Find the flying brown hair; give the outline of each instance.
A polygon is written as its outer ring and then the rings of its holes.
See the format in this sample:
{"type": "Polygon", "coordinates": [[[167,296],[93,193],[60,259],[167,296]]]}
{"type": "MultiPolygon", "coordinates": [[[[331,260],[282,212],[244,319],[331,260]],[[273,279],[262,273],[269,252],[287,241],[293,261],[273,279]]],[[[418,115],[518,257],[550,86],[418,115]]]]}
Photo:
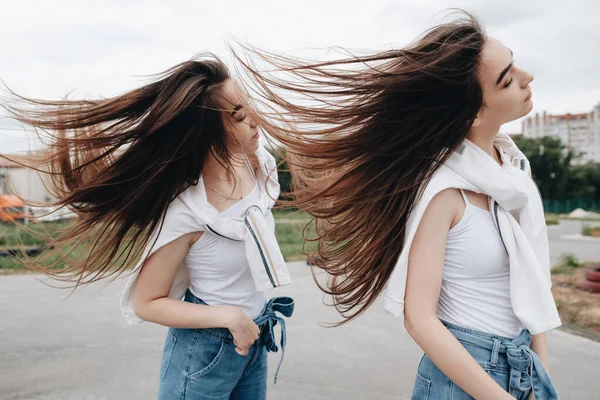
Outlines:
{"type": "Polygon", "coordinates": [[[477,74],[486,35],[476,19],[465,12],[466,17],[434,27],[406,48],[324,62],[311,62],[260,50],[244,45],[242,50],[233,50],[246,88],[260,104],[262,128],[285,149],[287,161],[292,174],[292,199],[284,204],[300,207],[315,218],[318,240],[316,259],[329,276],[326,285],[316,282],[322,290],[333,297],[334,304],[346,323],[364,312],[384,289],[401,253],[409,215],[425,184],[465,138],[482,104],[482,93],[477,74]]]}
{"type": "Polygon", "coordinates": [[[159,227],[169,204],[185,189],[198,182],[207,155],[211,152],[229,168],[230,156],[226,147],[225,133],[223,84],[230,76],[227,67],[214,56],[202,56],[180,64],[160,74],[154,82],[116,97],[96,100],[69,100],[51,101],[26,98],[11,92],[11,98],[0,103],[14,119],[37,130],[47,146],[41,156],[25,165],[50,176],[50,189],[57,199],[53,205],[72,209],[79,217],[49,244],[58,250],[43,253],[43,259],[34,260],[29,267],[64,281],[74,282],[76,286],[119,274],[139,258],[153,231],[159,227]],[[55,267],[64,262],[64,268],[55,267]]]}

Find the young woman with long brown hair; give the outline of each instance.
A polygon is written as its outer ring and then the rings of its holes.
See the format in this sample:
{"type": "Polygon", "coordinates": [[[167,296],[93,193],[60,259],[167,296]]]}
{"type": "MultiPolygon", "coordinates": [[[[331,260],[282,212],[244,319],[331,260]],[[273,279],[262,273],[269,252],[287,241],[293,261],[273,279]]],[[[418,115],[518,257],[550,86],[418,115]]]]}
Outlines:
{"type": "Polygon", "coordinates": [[[160,370],[159,399],[266,399],[267,351],[277,351],[273,328],[279,322],[282,328],[282,348],[285,344],[285,322],[276,312],[291,317],[294,304],[291,298],[281,297],[266,301],[264,290],[289,283],[289,276],[274,236],[274,220],[270,211],[280,191],[274,158],[259,144],[260,134],[256,116],[248,101],[222,62],[210,55],[182,63],[163,73],[155,82],[111,99],[46,101],[15,96],[3,105],[18,121],[47,133],[41,137],[49,143],[40,159],[31,161],[31,166],[50,174],[57,205],[72,208],[79,218],[51,243],[61,251],[57,263],[34,262],[33,267],[56,278],[82,285],[104,278],[117,276],[138,260],[126,286],[121,302],[123,313],[131,325],[145,320],[169,327],[160,370]],[[66,262],[65,268],[53,269],[58,262],[66,262]]]}
{"type": "Polygon", "coordinates": [[[530,85],[534,77],[514,64],[512,52],[498,40],[486,35],[477,20],[468,14],[466,18],[436,26],[406,48],[327,62],[309,62],[247,48],[252,57],[237,56],[247,74],[245,82],[263,104],[262,127],[285,146],[293,178],[292,202],[315,217],[318,244],[317,261],[330,277],[322,289],[333,297],[334,304],[348,322],[364,312],[385,289],[386,310],[397,316],[404,316],[405,327],[425,353],[419,367],[413,394],[413,399],[523,399],[532,394],[538,399],[559,398],[547,374],[546,332],[561,324],[550,290],[548,243],[542,205],[526,159],[507,135],[498,133],[502,124],[527,115],[532,109],[530,85]]]}

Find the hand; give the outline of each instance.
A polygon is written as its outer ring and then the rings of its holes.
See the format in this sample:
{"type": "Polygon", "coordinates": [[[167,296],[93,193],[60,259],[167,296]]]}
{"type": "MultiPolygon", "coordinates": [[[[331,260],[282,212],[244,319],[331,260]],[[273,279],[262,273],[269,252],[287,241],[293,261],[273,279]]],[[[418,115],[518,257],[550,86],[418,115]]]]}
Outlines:
{"type": "Polygon", "coordinates": [[[230,331],[233,336],[234,345],[236,346],[236,352],[243,356],[247,356],[250,348],[259,337],[260,329],[248,315],[238,307],[224,307],[225,315],[225,327],[230,331]]]}

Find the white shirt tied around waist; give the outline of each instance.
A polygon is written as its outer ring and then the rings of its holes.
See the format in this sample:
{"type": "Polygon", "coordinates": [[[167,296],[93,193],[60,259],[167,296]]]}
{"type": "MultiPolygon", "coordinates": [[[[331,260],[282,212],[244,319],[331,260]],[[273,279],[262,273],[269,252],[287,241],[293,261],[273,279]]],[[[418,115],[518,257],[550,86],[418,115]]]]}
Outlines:
{"type": "MultiPolygon", "coordinates": [[[[121,296],[121,311],[130,325],[144,322],[135,313],[133,305],[134,292],[143,262],[152,254],[165,245],[188,233],[195,232],[209,232],[222,238],[243,244],[246,260],[251,273],[256,291],[262,291],[291,283],[291,279],[275,237],[273,230],[269,228],[267,217],[280,193],[275,159],[261,146],[255,154],[258,161],[256,179],[259,192],[258,198],[246,211],[243,217],[219,213],[208,201],[203,179],[200,177],[198,184],[191,186],[183,192],[169,205],[162,224],[152,235],[149,243],[129,279],[121,296]]],[[[190,285],[190,271],[184,261],[178,268],[168,296],[177,299],[182,299],[190,285]]]]}

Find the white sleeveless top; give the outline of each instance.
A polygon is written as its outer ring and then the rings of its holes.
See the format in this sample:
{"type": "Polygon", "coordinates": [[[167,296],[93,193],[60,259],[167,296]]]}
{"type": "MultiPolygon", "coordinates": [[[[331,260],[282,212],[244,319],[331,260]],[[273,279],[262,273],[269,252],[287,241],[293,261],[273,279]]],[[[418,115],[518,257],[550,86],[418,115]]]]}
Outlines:
{"type": "Polygon", "coordinates": [[[460,221],[449,231],[445,256],[441,292],[439,297],[437,314],[440,319],[466,328],[510,338],[515,337],[524,327],[513,311],[510,295],[509,257],[493,221],[491,213],[470,203],[462,190],[461,191],[467,207],[460,221]]]}
{"type": "MultiPolygon", "coordinates": [[[[192,245],[185,258],[184,262],[189,272],[190,283],[189,288],[193,294],[211,306],[220,305],[238,306],[252,319],[258,317],[262,311],[266,300],[264,292],[257,292],[248,262],[244,242],[227,239],[207,230],[202,235],[198,241],[192,245]]],[[[252,191],[241,200],[218,214],[222,216],[243,218],[249,206],[257,204],[260,198],[260,189],[257,183],[252,191]]],[[[275,229],[274,217],[269,213],[265,218],[270,229],[275,229]]]]}

